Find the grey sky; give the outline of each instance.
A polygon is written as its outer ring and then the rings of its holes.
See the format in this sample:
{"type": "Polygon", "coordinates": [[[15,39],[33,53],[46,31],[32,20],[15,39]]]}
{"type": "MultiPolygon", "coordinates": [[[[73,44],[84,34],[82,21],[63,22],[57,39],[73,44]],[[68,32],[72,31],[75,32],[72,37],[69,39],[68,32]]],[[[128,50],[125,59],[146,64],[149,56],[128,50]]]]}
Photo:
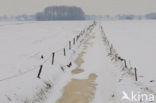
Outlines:
{"type": "Polygon", "coordinates": [[[0,15],[5,15],[3,14],[10,15],[14,15],[26,13],[27,14],[32,14],[36,12],[41,11],[46,7],[52,5],[73,5],[81,7],[86,13],[87,14],[102,14],[100,15],[109,14],[127,13],[139,14],[143,14],[151,12],[156,12],[156,0],[0,0],[0,15]]]}

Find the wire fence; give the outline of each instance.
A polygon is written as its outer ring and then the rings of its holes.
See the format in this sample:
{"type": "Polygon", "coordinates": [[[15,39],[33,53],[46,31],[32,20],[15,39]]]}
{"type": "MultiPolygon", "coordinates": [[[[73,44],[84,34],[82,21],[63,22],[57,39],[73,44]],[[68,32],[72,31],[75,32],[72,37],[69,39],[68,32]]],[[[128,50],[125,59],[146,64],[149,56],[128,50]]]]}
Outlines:
{"type": "MultiPolygon", "coordinates": [[[[51,54],[45,58],[44,59],[44,55],[41,55],[41,59],[43,59],[42,63],[41,63],[38,65],[37,65],[31,69],[25,71],[21,73],[10,76],[9,76],[5,78],[0,79],[0,82],[8,80],[22,76],[37,69],[39,69],[39,71],[37,77],[40,78],[40,73],[41,75],[42,69],[44,64],[51,59],[51,65],[58,64],[55,62],[56,54],[58,53],[62,53],[65,58],[67,56],[67,52],[71,51],[74,47],[77,48],[75,47],[79,48],[84,40],[85,40],[92,31],[93,30],[95,25],[96,25],[96,24],[95,20],[93,23],[86,28],[82,30],[79,34],[72,38],[74,39],[70,40],[69,41],[63,48],[58,49],[54,51],[51,51],[51,54]]],[[[68,63],[67,66],[69,66],[68,63]]],[[[69,65],[71,62],[70,60],[70,62],[69,65]]]]}
{"type": "MultiPolygon", "coordinates": [[[[113,46],[108,39],[108,37],[106,35],[102,26],[100,26],[103,39],[105,45],[107,50],[108,56],[112,59],[110,60],[116,63],[119,63],[122,69],[123,72],[124,70],[124,74],[121,75],[123,75],[127,74],[132,76],[134,79],[134,81],[139,82],[137,81],[141,82],[142,81],[138,79],[141,79],[137,77],[139,77],[137,73],[138,69],[129,64],[129,66],[127,61],[124,57],[123,59],[121,56],[120,57],[116,50],[113,46]]],[[[150,83],[150,85],[146,85],[142,83],[140,86],[139,86],[141,90],[144,90],[144,92],[148,92],[151,93],[156,94],[154,91],[156,86],[155,84],[151,85],[150,83]]],[[[154,80],[150,80],[150,82],[154,82],[154,80]]]]}
{"type": "Polygon", "coordinates": [[[126,72],[130,75],[134,75],[135,82],[136,81],[138,81],[137,70],[137,68],[135,67],[130,66],[132,65],[128,66],[128,64],[127,60],[123,58],[120,56],[119,55],[116,50],[113,46],[113,44],[111,44],[109,40],[108,39],[108,38],[105,33],[102,26],[99,28],[101,28],[101,32],[103,35],[102,34],[104,43],[106,45],[108,52],[108,56],[111,57],[111,61],[113,61],[117,63],[118,62],[122,64],[121,67],[122,65],[122,71],[128,71],[126,72]]]}

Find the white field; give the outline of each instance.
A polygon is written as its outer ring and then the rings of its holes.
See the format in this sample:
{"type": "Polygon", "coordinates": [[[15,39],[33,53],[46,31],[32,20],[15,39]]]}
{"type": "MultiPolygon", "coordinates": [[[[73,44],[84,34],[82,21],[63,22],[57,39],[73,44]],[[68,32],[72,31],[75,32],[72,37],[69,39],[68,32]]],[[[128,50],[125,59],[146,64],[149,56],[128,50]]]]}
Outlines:
{"type": "MultiPolygon", "coordinates": [[[[67,57],[63,57],[63,48],[66,47],[68,49],[68,42],[74,38],[77,35],[84,29],[88,27],[93,22],[89,21],[56,21],[54,22],[22,22],[0,23],[0,91],[0,103],[55,103],[62,96],[63,92],[63,88],[73,79],[87,79],[90,74],[96,74],[97,78],[94,82],[97,84],[94,97],[91,103],[130,103],[127,101],[121,101],[122,91],[132,91],[136,92],[141,91],[142,86],[140,82],[135,82],[133,76],[123,75],[124,72],[122,72],[120,67],[111,62],[110,57],[107,56],[107,51],[102,36],[99,23],[98,23],[89,35],[96,36],[90,40],[90,46],[86,49],[83,48],[86,46],[84,43],[77,42],[76,46],[72,47],[73,50],[67,50],[67,57]],[[84,72],[75,75],[70,72],[78,66],[72,62],[77,58],[79,53],[85,52],[82,58],[84,62],[81,66],[84,72]],[[43,65],[43,69],[41,75],[41,79],[36,78],[39,68],[42,63],[43,65]],[[51,55],[53,51],[57,51],[55,56],[55,60],[54,65],[51,65],[51,55]],[[67,68],[67,64],[71,61],[73,64],[71,68],[67,68]],[[64,67],[65,71],[60,70],[60,66],[64,67]],[[41,55],[43,55],[45,59],[41,60],[41,55]],[[47,84],[51,85],[53,87],[49,88],[47,84]]],[[[109,39],[113,44],[119,54],[120,55],[130,61],[132,66],[136,66],[138,70],[139,76],[139,80],[144,82],[148,87],[154,86],[155,82],[149,83],[150,80],[155,80],[156,76],[155,75],[156,70],[154,69],[155,65],[154,60],[156,56],[155,54],[156,48],[154,45],[156,44],[155,37],[156,30],[154,30],[154,26],[156,26],[156,21],[109,21],[107,22],[102,22],[104,31],[109,39]]]]}
{"type": "Polygon", "coordinates": [[[0,53],[0,80],[7,77],[26,71],[26,70],[34,68],[34,66],[40,64],[40,57],[41,55],[48,56],[54,51],[60,49],[64,47],[68,44],[68,40],[71,40],[75,35],[79,34],[82,29],[86,27],[89,23],[89,22],[39,22],[13,22],[9,23],[0,23],[0,48],[1,46],[0,53]]]}
{"type": "Polygon", "coordinates": [[[152,83],[148,82],[151,80],[156,80],[156,65],[155,61],[156,57],[156,28],[155,30],[156,25],[156,21],[148,20],[146,21],[110,21],[101,23],[103,24],[103,26],[104,30],[110,41],[113,44],[120,56],[128,60],[128,63],[130,60],[130,64],[138,69],[139,78],[138,79],[142,81],[146,82],[146,85],[151,85],[149,86],[154,87],[156,86],[156,82],[152,83]]]}
{"type": "MultiPolygon", "coordinates": [[[[12,102],[18,103],[20,103],[27,100],[27,98],[29,99],[33,98],[37,91],[44,87],[44,86],[43,82],[48,81],[53,81],[53,83],[57,82],[61,77],[63,73],[60,69],[56,69],[59,67],[49,67],[51,64],[51,54],[56,51],[58,52],[56,56],[58,58],[62,58],[60,59],[55,59],[55,62],[59,62],[59,65],[64,65],[69,61],[68,58],[64,58],[63,53],[63,48],[67,47],[69,40],[71,40],[90,24],[93,22],[88,21],[84,22],[78,21],[73,22],[67,21],[60,21],[62,22],[57,21],[55,22],[9,22],[5,23],[5,22],[0,23],[0,48],[1,46],[0,53],[0,103],[8,103],[10,99],[12,102]],[[39,68],[39,66],[44,63],[45,64],[43,70],[44,68],[45,76],[44,73],[42,75],[46,77],[41,81],[37,78],[36,79],[39,68]],[[41,60],[41,55],[44,55],[44,60],[41,60]],[[49,79],[51,76],[53,80],[49,79]],[[61,57],[58,56],[60,55],[61,57]],[[47,70],[45,69],[48,68],[47,70]],[[10,98],[9,100],[8,97],[10,98]]],[[[66,56],[70,56],[69,51],[66,56]]]]}

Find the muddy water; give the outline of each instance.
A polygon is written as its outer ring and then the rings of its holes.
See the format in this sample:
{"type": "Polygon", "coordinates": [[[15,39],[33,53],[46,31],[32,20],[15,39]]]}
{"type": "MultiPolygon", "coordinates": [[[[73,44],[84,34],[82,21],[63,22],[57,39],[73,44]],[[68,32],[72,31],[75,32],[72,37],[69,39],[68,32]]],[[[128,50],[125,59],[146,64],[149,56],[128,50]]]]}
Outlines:
{"type": "MultiPolygon", "coordinates": [[[[57,102],[55,103],[89,103],[94,97],[95,92],[96,88],[96,84],[95,81],[97,77],[97,75],[93,73],[88,76],[88,79],[73,79],[65,86],[63,90],[63,94],[61,98],[57,100],[57,102]]],[[[92,40],[91,39],[95,38],[94,36],[90,36],[84,43],[84,46],[82,52],[79,53],[77,58],[76,58],[74,62],[77,66],[72,72],[72,73],[76,75],[76,74],[80,73],[85,72],[83,68],[81,68],[81,65],[86,62],[83,60],[83,56],[87,53],[85,52],[88,47],[93,45],[93,43],[88,41],[92,40]]]]}
{"type": "Polygon", "coordinates": [[[73,80],[64,87],[64,91],[63,96],[55,103],[89,103],[93,99],[96,88],[96,83],[94,83],[95,78],[96,80],[97,75],[95,74],[90,74],[88,78],[89,79],[81,79],[83,80],[75,79],[71,79],[73,80]]]}
{"type": "Polygon", "coordinates": [[[72,72],[73,74],[77,74],[85,71],[82,69],[81,70],[81,66],[84,62],[83,57],[82,59],[83,55],[87,52],[83,52],[82,50],[82,52],[78,54],[78,56],[74,62],[77,66],[72,72]]]}
{"type": "Polygon", "coordinates": [[[85,71],[81,68],[81,66],[84,62],[83,58],[84,54],[86,54],[85,50],[89,47],[87,46],[92,46],[93,44],[93,42],[89,42],[89,40],[93,39],[96,37],[92,35],[92,36],[89,37],[84,43],[83,51],[82,52],[78,54],[78,56],[74,62],[77,66],[72,72],[73,74],[77,74],[85,71]]]}

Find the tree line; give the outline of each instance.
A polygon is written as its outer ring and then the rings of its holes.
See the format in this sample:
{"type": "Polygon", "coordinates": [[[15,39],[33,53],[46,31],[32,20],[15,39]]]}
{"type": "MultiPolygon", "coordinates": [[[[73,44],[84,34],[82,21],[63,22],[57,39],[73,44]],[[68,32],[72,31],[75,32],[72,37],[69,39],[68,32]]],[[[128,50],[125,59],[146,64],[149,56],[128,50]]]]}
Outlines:
{"type": "Polygon", "coordinates": [[[45,8],[43,12],[40,12],[36,13],[35,17],[37,21],[43,21],[58,20],[85,20],[85,14],[83,10],[79,7],[71,6],[53,6],[45,8]]]}

